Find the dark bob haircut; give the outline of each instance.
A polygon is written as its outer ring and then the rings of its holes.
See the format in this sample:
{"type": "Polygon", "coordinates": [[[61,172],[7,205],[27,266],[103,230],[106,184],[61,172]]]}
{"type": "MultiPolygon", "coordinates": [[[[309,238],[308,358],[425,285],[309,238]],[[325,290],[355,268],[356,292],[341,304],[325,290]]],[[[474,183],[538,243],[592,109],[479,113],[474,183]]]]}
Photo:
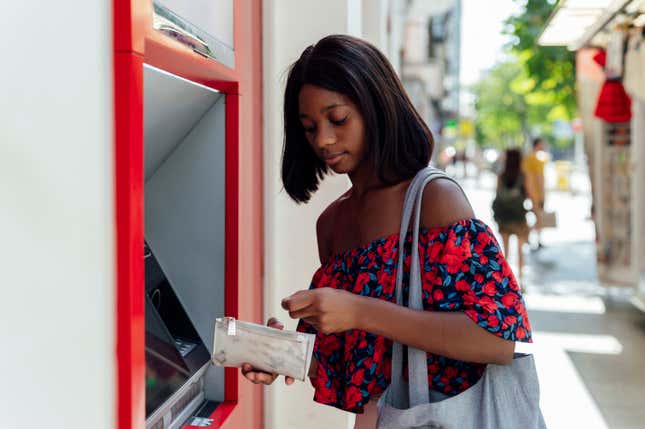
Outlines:
{"type": "Polygon", "coordinates": [[[319,183],[329,171],[327,165],[319,159],[309,144],[299,117],[299,93],[306,83],[345,95],[356,105],[363,117],[368,156],[378,175],[379,180],[386,184],[395,184],[413,177],[421,169],[429,164],[434,144],[432,134],[412,104],[396,74],[386,57],[372,45],[360,39],[344,35],[332,35],[321,39],[316,45],[308,46],[290,69],[285,91],[284,108],[284,144],[282,158],[282,177],[284,188],[292,199],[298,203],[307,202],[318,188],[319,183]]]}

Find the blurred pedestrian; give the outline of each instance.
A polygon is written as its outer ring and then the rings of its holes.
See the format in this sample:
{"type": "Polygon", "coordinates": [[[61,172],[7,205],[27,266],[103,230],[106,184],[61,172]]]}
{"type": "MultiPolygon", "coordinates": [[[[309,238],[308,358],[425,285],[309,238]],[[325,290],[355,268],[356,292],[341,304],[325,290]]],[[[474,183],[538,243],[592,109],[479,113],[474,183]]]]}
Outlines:
{"type": "Polygon", "coordinates": [[[524,176],[521,171],[522,157],[520,149],[508,149],[505,153],[505,159],[503,171],[498,175],[497,192],[492,206],[494,218],[498,225],[503,241],[504,251],[507,257],[510,253],[509,246],[511,235],[516,236],[518,256],[518,276],[521,285],[522,280],[523,258],[522,247],[528,240],[530,230],[526,218],[526,210],[524,206],[527,194],[524,184],[524,176]]]}
{"type": "Polygon", "coordinates": [[[537,231],[537,243],[536,250],[541,249],[543,246],[541,239],[541,232],[543,225],[543,220],[545,197],[544,167],[548,159],[548,155],[545,142],[541,137],[536,137],[532,142],[532,150],[523,160],[521,166],[522,173],[524,174],[525,188],[532,204],[532,210],[536,217],[536,222],[533,228],[537,231]]]}

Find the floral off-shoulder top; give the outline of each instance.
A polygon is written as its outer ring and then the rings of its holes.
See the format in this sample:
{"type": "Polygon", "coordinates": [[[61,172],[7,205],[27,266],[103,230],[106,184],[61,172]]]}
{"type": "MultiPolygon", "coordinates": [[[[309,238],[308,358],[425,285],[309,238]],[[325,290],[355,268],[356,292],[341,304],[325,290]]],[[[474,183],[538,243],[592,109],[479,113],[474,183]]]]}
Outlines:
{"type": "MultiPolygon", "coordinates": [[[[466,219],[449,226],[420,230],[419,247],[425,311],[461,311],[482,328],[502,338],[514,341],[531,342],[531,330],[524,303],[516,280],[490,228],[478,219],[466,219]]],[[[323,335],[301,319],[298,331],[316,334],[314,355],[318,363],[316,377],[311,379],[315,389],[314,401],[356,413],[362,413],[364,405],[373,397],[380,395],[390,383],[392,342],[384,337],[358,330],[351,330],[337,334],[323,335]]],[[[310,288],[330,287],[349,291],[361,295],[396,302],[395,291],[399,234],[397,233],[329,257],[315,273],[310,288]]],[[[486,365],[460,361],[429,353],[427,355],[429,388],[451,396],[458,394],[476,383],[483,374],[486,365]]],[[[404,297],[407,292],[412,241],[410,232],[406,235],[405,252],[404,297]]]]}

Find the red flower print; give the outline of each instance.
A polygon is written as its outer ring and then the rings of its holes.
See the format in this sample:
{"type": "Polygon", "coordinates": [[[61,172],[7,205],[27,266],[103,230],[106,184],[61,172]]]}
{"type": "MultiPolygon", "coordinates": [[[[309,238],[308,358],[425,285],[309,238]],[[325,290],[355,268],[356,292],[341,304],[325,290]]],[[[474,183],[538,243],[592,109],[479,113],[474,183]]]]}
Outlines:
{"type": "Polygon", "coordinates": [[[369,272],[363,272],[358,275],[358,276],[355,284],[352,290],[355,294],[360,294],[363,289],[363,288],[369,281],[369,272]]]}
{"type": "Polygon", "coordinates": [[[504,306],[504,307],[509,308],[513,307],[517,299],[517,295],[514,293],[509,293],[511,292],[504,294],[501,299],[501,301],[504,306]]]}
{"type": "Polygon", "coordinates": [[[502,275],[505,277],[512,277],[513,275],[513,273],[509,265],[505,260],[503,264],[501,264],[502,271],[502,275]]]}
{"type": "Polygon", "coordinates": [[[431,262],[436,262],[438,261],[438,257],[443,247],[441,242],[436,242],[431,245],[427,257],[431,262]]]}
{"type": "Polygon", "coordinates": [[[395,285],[395,281],[394,283],[395,278],[391,274],[386,271],[381,271],[377,276],[377,284],[382,286],[383,293],[387,294],[393,292],[395,285]]]}
{"type": "Polygon", "coordinates": [[[465,314],[474,321],[477,321],[478,319],[478,314],[475,310],[469,309],[464,311],[465,314]]]}
{"type": "Polygon", "coordinates": [[[488,312],[493,312],[497,309],[497,305],[495,303],[490,297],[486,296],[483,296],[485,297],[481,297],[478,301],[478,304],[488,312]]]}
{"type": "Polygon", "coordinates": [[[488,327],[495,328],[499,326],[499,319],[494,315],[492,315],[487,318],[488,327]]]}
{"type": "Polygon", "coordinates": [[[470,284],[466,281],[464,280],[461,280],[457,281],[455,286],[458,291],[462,292],[469,291],[471,288],[470,284]]]}
{"type": "Polygon", "coordinates": [[[482,284],[484,281],[484,276],[480,273],[476,273],[474,277],[475,281],[479,284],[482,284]]]}
{"type": "Polygon", "coordinates": [[[461,268],[460,261],[461,263],[461,259],[453,256],[454,260],[452,262],[447,265],[447,271],[451,274],[455,274],[459,272],[461,268]]]}
{"type": "Polygon", "coordinates": [[[485,232],[478,232],[477,236],[476,237],[476,241],[480,244],[485,246],[489,244],[491,241],[491,236],[489,233],[485,232]]]}
{"type": "Polygon", "coordinates": [[[516,338],[520,340],[525,338],[526,336],[526,332],[524,328],[520,326],[520,327],[517,328],[516,333],[516,338]]]}
{"type": "Polygon", "coordinates": [[[333,404],[337,402],[337,393],[336,389],[328,389],[323,385],[316,389],[314,399],[319,402],[329,404],[333,404]]]}
{"type": "Polygon", "coordinates": [[[440,301],[444,299],[444,295],[442,291],[438,289],[435,289],[433,293],[433,297],[435,302],[440,301]]]}
{"type": "Polygon", "coordinates": [[[362,399],[362,395],[359,388],[354,386],[349,386],[346,390],[345,401],[348,408],[351,409],[355,408],[362,399]]]}
{"type": "Polygon", "coordinates": [[[337,277],[332,277],[329,281],[328,283],[328,287],[338,289],[342,288],[342,284],[339,278],[337,277]]]}
{"type": "Polygon", "coordinates": [[[517,322],[517,318],[514,316],[509,315],[504,317],[504,323],[509,326],[514,326],[517,322]]]}
{"type": "Polygon", "coordinates": [[[491,281],[489,281],[484,285],[483,290],[483,291],[486,295],[493,296],[497,293],[497,288],[495,283],[491,281]]]}
{"type": "Polygon", "coordinates": [[[456,376],[458,373],[457,369],[453,367],[448,367],[447,369],[446,367],[444,374],[448,377],[452,378],[456,376]]]}
{"type": "Polygon", "coordinates": [[[469,308],[473,306],[476,302],[477,298],[475,294],[472,290],[468,290],[462,297],[463,301],[465,307],[469,308]]]}
{"type": "Polygon", "coordinates": [[[364,378],[364,369],[359,369],[359,370],[355,372],[352,376],[351,381],[351,383],[357,386],[361,386],[363,382],[364,378]]]}

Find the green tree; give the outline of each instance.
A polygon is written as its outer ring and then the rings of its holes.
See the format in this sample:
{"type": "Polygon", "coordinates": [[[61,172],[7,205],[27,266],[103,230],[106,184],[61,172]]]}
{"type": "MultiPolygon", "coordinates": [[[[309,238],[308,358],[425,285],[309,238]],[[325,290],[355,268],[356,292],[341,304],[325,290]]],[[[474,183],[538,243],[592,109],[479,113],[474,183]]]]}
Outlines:
{"type": "Polygon", "coordinates": [[[476,97],[475,106],[478,113],[476,123],[478,141],[487,146],[495,146],[499,148],[503,148],[520,144],[524,136],[529,132],[528,125],[527,104],[524,96],[512,90],[512,83],[522,71],[521,66],[516,62],[507,61],[494,66],[473,89],[476,97]]]}
{"type": "Polygon", "coordinates": [[[512,38],[506,48],[508,55],[506,60],[492,68],[474,88],[476,99],[475,107],[477,111],[476,136],[480,144],[488,146],[493,145],[501,148],[525,144],[533,133],[538,133],[560,146],[569,146],[572,140],[556,140],[553,135],[553,123],[558,120],[571,121],[577,114],[577,107],[575,95],[575,79],[574,56],[564,47],[541,47],[537,42],[553,9],[553,3],[546,0],[515,0],[523,6],[517,14],[506,19],[506,33],[512,38]]]}
{"type": "Polygon", "coordinates": [[[568,120],[568,113],[558,105],[553,92],[536,89],[536,81],[528,73],[521,58],[510,54],[507,60],[494,66],[480,81],[473,89],[476,98],[475,107],[477,111],[476,128],[478,141],[483,145],[504,148],[525,144],[530,138],[532,133],[536,131],[546,137],[552,137],[552,123],[556,120],[568,120]]]}
{"type": "Polygon", "coordinates": [[[535,83],[531,91],[541,92],[548,95],[549,100],[557,111],[550,115],[570,120],[577,115],[577,106],[575,92],[575,77],[574,54],[565,47],[538,46],[538,39],[546,24],[554,8],[554,0],[514,0],[524,5],[519,12],[506,20],[506,33],[511,36],[510,51],[516,54],[525,69],[527,74],[535,83]]]}

